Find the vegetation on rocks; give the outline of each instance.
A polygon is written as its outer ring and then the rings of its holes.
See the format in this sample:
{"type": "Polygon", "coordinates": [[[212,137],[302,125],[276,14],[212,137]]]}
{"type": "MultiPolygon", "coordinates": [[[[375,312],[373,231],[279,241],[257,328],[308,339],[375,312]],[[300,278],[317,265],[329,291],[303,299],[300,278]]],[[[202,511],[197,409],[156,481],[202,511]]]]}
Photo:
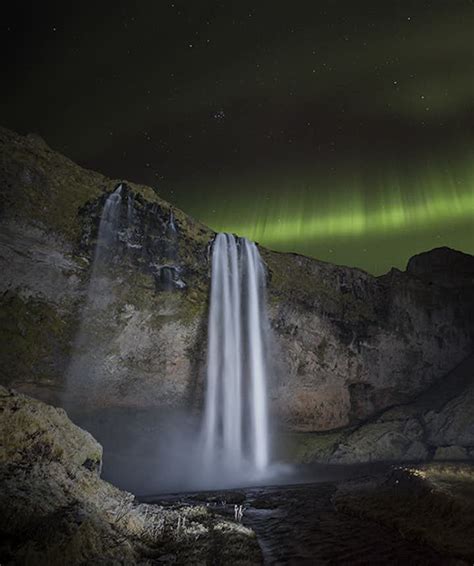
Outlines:
{"type": "Polygon", "coordinates": [[[0,426],[2,433],[0,448],[0,480],[2,487],[0,494],[0,560],[2,564],[16,564],[50,566],[89,564],[223,564],[252,565],[261,563],[260,551],[254,533],[241,525],[214,515],[205,507],[180,506],[163,508],[158,506],[137,503],[131,494],[121,491],[100,479],[102,448],[91,435],[72,424],[64,411],[0,387],[0,426]]]}
{"type": "Polygon", "coordinates": [[[354,464],[360,462],[414,462],[436,460],[474,460],[474,386],[472,382],[474,367],[474,357],[470,356],[446,377],[436,383],[413,402],[394,406],[374,417],[358,425],[324,433],[304,433],[282,434],[281,455],[292,461],[307,463],[354,464]]]}
{"type": "Polygon", "coordinates": [[[36,384],[53,386],[61,382],[69,354],[73,333],[73,328],[64,312],[60,312],[51,304],[33,297],[27,298],[16,293],[7,291],[0,298],[0,365],[3,384],[8,384],[13,381],[22,382],[27,382],[31,380],[36,384]]]}

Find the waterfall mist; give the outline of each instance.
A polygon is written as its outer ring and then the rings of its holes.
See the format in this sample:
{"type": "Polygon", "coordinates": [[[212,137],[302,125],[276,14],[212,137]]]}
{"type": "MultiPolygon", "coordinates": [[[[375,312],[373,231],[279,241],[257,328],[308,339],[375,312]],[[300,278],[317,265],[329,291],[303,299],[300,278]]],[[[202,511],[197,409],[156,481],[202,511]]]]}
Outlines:
{"type": "MultiPolygon", "coordinates": [[[[228,234],[217,234],[212,246],[211,285],[209,301],[207,359],[202,404],[199,398],[190,406],[132,407],[110,404],[109,397],[116,379],[127,374],[127,359],[120,359],[116,333],[106,333],[115,326],[120,285],[133,254],[143,257],[139,242],[140,223],[130,190],[120,184],[103,202],[90,269],[90,277],[81,314],[81,319],[67,376],[63,404],[76,422],[94,434],[104,446],[104,476],[121,487],[141,493],[219,488],[265,482],[270,478],[269,421],[267,403],[268,359],[270,333],[265,301],[266,273],[256,245],[248,240],[228,234]]],[[[148,260],[162,302],[173,304],[172,292],[181,290],[179,255],[179,234],[173,211],[169,211],[167,217],[159,219],[160,247],[154,260],[148,260]]],[[[133,383],[134,377],[131,373],[126,379],[133,383]]],[[[196,367],[195,380],[199,379],[196,367]]]]}
{"type": "Polygon", "coordinates": [[[110,273],[110,268],[119,250],[119,235],[121,230],[128,230],[132,220],[132,215],[129,197],[127,207],[127,223],[125,227],[121,214],[121,210],[123,202],[123,187],[121,183],[114,191],[107,196],[101,214],[92,262],[90,279],[88,284],[85,302],[81,312],[81,319],[74,345],[71,359],[66,376],[66,386],[63,396],[64,405],[74,415],[77,411],[77,407],[83,403],[91,404],[100,397],[101,391],[100,385],[101,377],[98,369],[100,365],[98,361],[102,356],[101,352],[95,349],[98,316],[108,310],[114,301],[113,286],[113,279],[110,273]]]}

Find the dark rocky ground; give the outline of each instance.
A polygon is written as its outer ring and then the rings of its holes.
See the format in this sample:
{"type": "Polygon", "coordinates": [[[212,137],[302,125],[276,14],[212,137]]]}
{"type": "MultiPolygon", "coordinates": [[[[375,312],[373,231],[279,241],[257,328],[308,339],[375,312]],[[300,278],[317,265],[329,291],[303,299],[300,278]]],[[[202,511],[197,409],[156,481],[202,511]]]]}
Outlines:
{"type": "Polygon", "coordinates": [[[285,486],[261,487],[236,490],[147,498],[147,501],[157,501],[162,505],[198,505],[204,502],[223,516],[233,518],[235,505],[242,505],[244,510],[242,522],[256,532],[266,564],[296,564],[315,565],[338,564],[365,565],[369,564],[406,565],[453,565],[472,564],[474,553],[474,466],[467,464],[448,464],[444,463],[406,468],[392,468],[359,476],[356,472],[354,479],[285,486]]]}
{"type": "Polygon", "coordinates": [[[474,465],[466,463],[434,463],[409,467],[350,471],[352,479],[342,479],[349,472],[319,469],[312,477],[324,481],[288,486],[259,487],[208,493],[185,494],[138,499],[100,479],[102,448],[91,435],[72,424],[64,411],[0,387],[0,424],[2,431],[0,450],[0,563],[13,565],[178,564],[226,565],[275,564],[424,564],[442,565],[471,564],[474,558],[474,465]],[[239,521],[234,518],[234,505],[243,505],[243,520],[239,521]]]}

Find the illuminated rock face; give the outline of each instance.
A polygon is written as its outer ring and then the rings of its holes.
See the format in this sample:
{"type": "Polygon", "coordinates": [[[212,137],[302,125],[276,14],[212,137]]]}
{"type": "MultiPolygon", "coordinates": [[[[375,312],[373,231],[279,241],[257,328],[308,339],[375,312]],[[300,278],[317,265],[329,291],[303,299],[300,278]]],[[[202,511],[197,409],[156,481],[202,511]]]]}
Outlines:
{"type": "Polygon", "coordinates": [[[261,564],[260,550],[254,533],[244,526],[213,515],[204,507],[164,507],[137,503],[133,495],[118,489],[100,478],[102,447],[90,434],[72,423],[64,411],[0,386],[0,424],[2,431],[2,449],[0,453],[0,502],[2,510],[0,518],[0,555],[2,562],[45,564],[146,564],[151,554],[165,563],[172,553],[180,564],[205,564],[211,551],[217,563],[226,564],[235,561],[248,564],[261,564]],[[193,544],[182,544],[188,538],[193,544]],[[194,529],[200,529],[198,538],[194,529]],[[181,528],[176,530],[178,521],[181,528]]]}
{"type": "Polygon", "coordinates": [[[280,255],[264,251],[262,255],[269,269],[270,313],[281,357],[278,376],[273,393],[273,407],[288,428],[306,431],[336,428],[364,419],[388,406],[409,400],[462,361],[472,350],[472,327],[473,297],[472,286],[456,285],[457,272],[448,270],[445,277],[450,279],[450,286],[432,284],[414,275],[394,270],[382,277],[375,278],[362,271],[324,263],[300,256],[280,255]]]}
{"type": "MultiPolygon", "coordinates": [[[[258,247],[266,270],[269,316],[274,339],[269,376],[269,411],[285,430],[326,430],[357,422],[394,404],[408,400],[442,377],[472,351],[474,328],[472,280],[469,275],[474,258],[462,253],[463,275],[459,275],[454,251],[432,252],[410,262],[408,272],[393,270],[382,277],[296,255],[277,253],[258,247]],[[431,260],[437,276],[429,278],[431,260]]],[[[70,363],[92,270],[91,265],[104,203],[120,182],[83,169],[48,148],[42,141],[0,129],[0,183],[2,210],[0,233],[2,272],[0,310],[4,343],[9,345],[1,354],[2,381],[46,400],[60,402],[66,371],[70,363]]],[[[149,188],[124,182],[121,214],[132,221],[133,229],[123,231],[119,238],[120,254],[111,271],[110,307],[99,312],[93,322],[94,338],[82,354],[101,383],[100,394],[94,395],[92,410],[143,411],[172,408],[199,415],[203,407],[210,272],[209,244],[216,234],[163,201],[149,188]]]]}

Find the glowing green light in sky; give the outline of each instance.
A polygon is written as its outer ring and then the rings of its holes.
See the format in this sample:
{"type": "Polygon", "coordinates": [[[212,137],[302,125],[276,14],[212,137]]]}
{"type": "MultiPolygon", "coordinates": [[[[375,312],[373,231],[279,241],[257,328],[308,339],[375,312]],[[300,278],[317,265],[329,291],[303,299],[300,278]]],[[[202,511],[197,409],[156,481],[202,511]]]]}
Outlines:
{"type": "Polygon", "coordinates": [[[289,216],[282,212],[274,219],[254,222],[250,224],[226,224],[225,229],[268,243],[277,243],[287,240],[295,241],[316,238],[358,236],[396,230],[411,231],[435,226],[448,222],[474,217],[474,186],[464,193],[439,194],[420,199],[408,205],[395,199],[373,210],[366,210],[360,200],[352,197],[352,202],[341,203],[341,210],[327,213],[316,213],[310,216],[305,213],[298,217],[289,216]]]}
{"type": "Polygon", "coordinates": [[[213,217],[204,210],[196,214],[216,230],[229,231],[248,237],[268,247],[283,251],[294,251],[335,262],[362,267],[375,273],[382,273],[394,265],[403,269],[409,256],[421,251],[443,245],[448,245],[470,253],[474,253],[474,171],[472,167],[448,167],[445,162],[442,173],[431,166],[411,175],[384,174],[384,178],[365,182],[359,179],[344,180],[342,172],[330,180],[323,177],[302,175],[298,184],[276,174],[274,181],[267,180],[264,186],[254,179],[249,183],[244,180],[234,182],[228,190],[226,204],[217,207],[213,217]],[[243,190],[236,189],[240,181],[243,190]]]}

